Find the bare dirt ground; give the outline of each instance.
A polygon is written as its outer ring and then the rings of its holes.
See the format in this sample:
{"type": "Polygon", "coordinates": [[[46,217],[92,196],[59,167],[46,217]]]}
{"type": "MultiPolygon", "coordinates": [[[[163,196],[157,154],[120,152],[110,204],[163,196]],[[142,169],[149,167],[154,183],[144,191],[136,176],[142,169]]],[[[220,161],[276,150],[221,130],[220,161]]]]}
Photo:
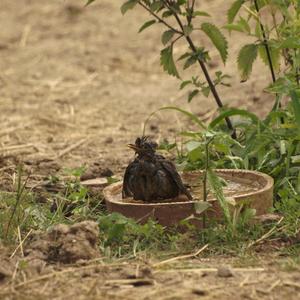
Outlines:
{"type": "MultiPolygon", "coordinates": [[[[213,110],[215,106],[210,98],[199,97],[190,104],[186,103],[186,93],[178,90],[179,81],[164,74],[159,65],[159,51],[161,47],[158,27],[147,31],[141,35],[136,34],[146,15],[142,10],[131,12],[124,18],[118,9],[122,1],[100,0],[88,8],[83,10],[83,1],[59,0],[46,1],[30,0],[0,0],[0,139],[1,171],[5,177],[5,170],[13,170],[19,160],[31,165],[38,165],[34,175],[43,175],[62,168],[79,166],[96,162],[118,174],[122,173],[127,162],[133,156],[124,146],[142,133],[142,124],[149,113],[165,105],[178,105],[201,115],[213,110]]],[[[154,268],[146,274],[138,270],[145,268],[145,261],[121,262],[110,264],[90,262],[87,266],[54,267],[52,275],[34,275],[24,278],[26,284],[6,287],[0,295],[0,299],[194,299],[299,299],[300,271],[286,272],[276,262],[276,253],[269,256],[257,258],[251,268],[264,268],[253,271],[234,270],[232,278],[218,277],[213,269],[221,264],[239,264],[235,259],[223,257],[218,258],[186,260],[185,267],[209,268],[208,271],[187,271],[181,272],[154,268]],[[145,278],[144,282],[135,279],[140,277],[145,278]]],[[[221,67],[233,77],[233,87],[222,89],[221,94],[225,103],[231,106],[247,107],[261,115],[273,105],[268,96],[261,92],[271,77],[265,67],[259,65],[250,81],[240,85],[235,62],[237,49],[245,42],[240,38],[233,38],[230,46],[232,58],[224,69],[216,53],[212,54],[215,62],[210,65],[212,73],[221,67]]],[[[153,126],[149,133],[159,140],[166,138],[172,142],[175,137],[175,131],[183,127],[185,121],[179,115],[170,112],[157,114],[152,122],[153,126]]],[[[202,1],[201,8],[208,9],[219,23],[225,22],[224,1],[218,0],[202,1]]]]}

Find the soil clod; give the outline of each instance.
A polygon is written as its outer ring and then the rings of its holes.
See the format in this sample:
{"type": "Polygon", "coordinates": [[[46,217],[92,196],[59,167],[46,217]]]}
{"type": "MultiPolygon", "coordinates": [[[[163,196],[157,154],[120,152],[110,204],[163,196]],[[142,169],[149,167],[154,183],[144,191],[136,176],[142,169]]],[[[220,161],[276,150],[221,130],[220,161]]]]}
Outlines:
{"type": "Polygon", "coordinates": [[[229,266],[221,266],[218,268],[217,275],[218,277],[227,278],[232,277],[234,276],[233,272],[229,266]]]}
{"type": "Polygon", "coordinates": [[[54,225],[47,233],[40,232],[36,232],[27,243],[25,250],[25,254],[28,260],[40,259],[49,262],[74,263],[80,260],[87,260],[99,257],[99,253],[97,245],[99,234],[98,224],[95,222],[89,221],[85,221],[70,226],[63,224],[54,225]]]}

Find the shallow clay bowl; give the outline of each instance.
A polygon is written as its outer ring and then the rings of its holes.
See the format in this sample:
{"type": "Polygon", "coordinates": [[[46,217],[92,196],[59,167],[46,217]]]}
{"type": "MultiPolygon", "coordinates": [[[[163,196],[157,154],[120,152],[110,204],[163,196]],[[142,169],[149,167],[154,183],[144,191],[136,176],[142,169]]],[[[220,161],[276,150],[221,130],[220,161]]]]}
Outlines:
{"type": "MultiPolygon", "coordinates": [[[[134,202],[129,199],[122,199],[122,182],[118,182],[107,187],[103,191],[107,208],[109,212],[117,212],[122,214],[127,217],[132,218],[144,224],[150,218],[154,219],[160,224],[164,226],[170,226],[178,224],[181,221],[193,215],[202,218],[195,210],[195,205],[196,201],[190,201],[184,196],[180,196],[174,199],[166,200],[159,202],[152,203],[138,202],[134,202]]],[[[269,176],[260,172],[244,170],[230,169],[220,169],[216,171],[217,175],[225,179],[247,184],[255,184],[256,188],[254,191],[246,192],[241,191],[234,195],[230,195],[237,202],[247,202],[248,207],[256,209],[256,215],[261,215],[267,213],[272,206],[273,202],[273,179],[269,176]]],[[[211,208],[205,212],[208,219],[218,219],[222,217],[222,211],[216,199],[210,199],[211,208]]],[[[187,172],[182,174],[183,181],[187,184],[194,181],[203,174],[200,170],[195,172],[187,172]]],[[[202,221],[193,219],[192,223],[201,228],[202,221]]],[[[191,191],[193,195],[193,187],[191,191]]]]}

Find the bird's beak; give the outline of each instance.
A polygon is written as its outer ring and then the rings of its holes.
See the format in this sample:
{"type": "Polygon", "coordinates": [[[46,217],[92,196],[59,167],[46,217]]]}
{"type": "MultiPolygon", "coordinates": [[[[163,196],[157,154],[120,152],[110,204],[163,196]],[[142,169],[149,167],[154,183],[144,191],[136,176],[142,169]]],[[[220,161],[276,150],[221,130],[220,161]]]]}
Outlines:
{"type": "Polygon", "coordinates": [[[135,146],[137,145],[131,144],[129,144],[126,146],[133,150],[137,152],[139,151],[139,147],[135,146]]]}

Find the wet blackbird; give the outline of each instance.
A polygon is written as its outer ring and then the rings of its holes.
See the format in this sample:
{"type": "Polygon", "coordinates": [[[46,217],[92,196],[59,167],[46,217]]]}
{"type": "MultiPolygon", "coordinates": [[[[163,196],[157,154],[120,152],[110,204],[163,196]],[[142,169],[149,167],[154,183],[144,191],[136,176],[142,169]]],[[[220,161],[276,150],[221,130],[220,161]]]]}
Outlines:
{"type": "Polygon", "coordinates": [[[123,198],[128,197],[132,197],[137,200],[142,200],[146,202],[152,202],[156,200],[160,200],[177,197],[181,194],[186,195],[191,201],[192,197],[184,185],[173,163],[155,152],[157,145],[149,140],[147,137],[136,138],[135,144],[130,144],[127,146],[134,150],[137,155],[134,161],[130,163],[126,169],[124,177],[123,189],[122,194],[123,198]]]}

